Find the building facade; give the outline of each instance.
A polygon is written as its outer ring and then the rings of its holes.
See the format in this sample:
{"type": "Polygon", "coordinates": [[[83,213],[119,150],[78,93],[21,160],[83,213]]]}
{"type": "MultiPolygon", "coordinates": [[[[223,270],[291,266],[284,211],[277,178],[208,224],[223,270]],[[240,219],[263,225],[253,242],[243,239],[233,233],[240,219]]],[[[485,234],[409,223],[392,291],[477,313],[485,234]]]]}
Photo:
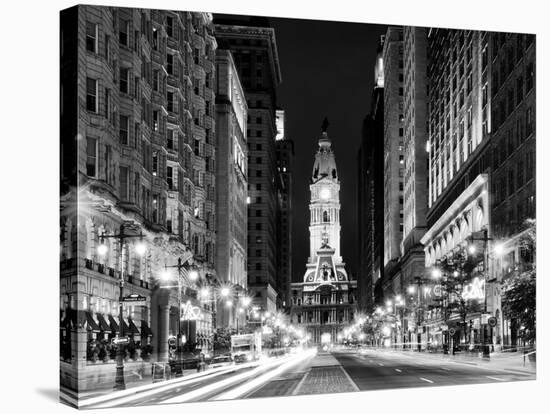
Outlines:
{"type": "MultiPolygon", "coordinates": [[[[401,251],[400,264],[403,288],[416,284],[425,277],[424,249],[420,241],[426,230],[426,219],[428,207],[428,155],[426,148],[428,133],[427,123],[428,101],[427,64],[427,28],[404,26],[404,153],[403,200],[403,238],[401,244],[401,251]]],[[[418,340],[413,333],[415,323],[419,321],[416,312],[411,312],[404,322],[402,341],[407,342],[414,342],[418,340]]],[[[406,289],[402,289],[398,294],[406,295],[406,289]]]]}
{"type": "MultiPolygon", "coordinates": [[[[472,344],[489,343],[493,348],[515,343],[517,328],[503,318],[501,305],[502,281],[531,264],[534,258],[532,250],[521,248],[520,238],[524,231],[523,220],[535,218],[534,199],[535,139],[534,106],[535,100],[534,37],[529,35],[431,29],[428,36],[430,97],[429,102],[429,172],[430,176],[429,193],[428,229],[422,241],[425,247],[426,267],[433,268],[465,253],[474,265],[471,275],[478,278],[477,310],[468,312],[469,327],[443,320],[440,315],[428,313],[428,324],[443,343],[463,341],[466,333],[472,332],[468,339],[472,344]],[[488,326],[488,317],[496,318],[495,328],[488,326]],[[456,326],[455,335],[449,335],[450,325],[456,326]]],[[[472,278],[466,289],[474,283],[472,278]]],[[[430,334],[425,340],[435,337],[430,334]]]]}
{"type": "Polygon", "coordinates": [[[191,329],[185,339],[188,348],[209,349],[213,332],[215,303],[202,303],[197,296],[197,286],[189,278],[186,269],[172,272],[170,286],[177,282],[181,289],[167,288],[159,276],[180,261],[196,265],[201,282],[215,282],[214,254],[215,250],[214,101],[214,57],[216,45],[212,30],[212,16],[208,14],[94,6],[78,6],[61,12],[61,267],[60,290],[61,326],[61,384],[78,391],[91,389],[113,379],[115,373],[114,350],[110,341],[119,335],[119,297],[134,294],[144,298],[142,302],[123,304],[124,333],[129,338],[127,372],[141,369],[150,361],[166,362],[171,357],[167,338],[181,334],[180,315],[191,329]],[[194,309],[192,317],[182,312],[182,304],[194,309]]]}
{"type": "Polygon", "coordinates": [[[353,319],[356,306],[355,299],[356,281],[349,280],[340,251],[340,202],[339,198],[340,184],[334,154],[331,148],[331,142],[326,131],[327,124],[325,123],[315,159],[310,187],[311,196],[310,207],[310,253],[302,283],[291,284],[292,295],[291,322],[304,327],[313,343],[336,343],[340,333],[353,319]]]}
{"type": "MultiPolygon", "coordinates": [[[[216,89],[216,169],[217,247],[216,268],[219,281],[234,286],[236,290],[244,293],[247,289],[247,199],[248,195],[247,180],[247,158],[248,152],[246,142],[247,116],[248,117],[246,100],[231,53],[226,50],[218,49],[216,53],[216,72],[217,76],[216,89]]],[[[217,314],[218,326],[236,328],[236,317],[242,317],[235,308],[223,306],[217,314]]],[[[242,327],[245,321],[240,320],[242,327]]]]}
{"type": "Polygon", "coordinates": [[[491,110],[492,127],[491,149],[492,153],[491,178],[491,221],[493,237],[503,251],[494,257],[492,276],[496,279],[494,313],[498,323],[493,332],[493,343],[504,346],[511,346],[517,344],[518,325],[503,317],[500,284],[516,274],[532,266],[535,262],[535,252],[527,246],[522,240],[528,227],[527,220],[536,218],[536,184],[535,180],[536,162],[536,58],[535,35],[501,33],[490,33],[488,42],[491,65],[490,90],[492,106],[491,110]]]}
{"type": "Polygon", "coordinates": [[[285,117],[283,110],[277,110],[277,135],[276,140],[277,162],[277,170],[279,178],[279,192],[278,196],[279,200],[278,237],[279,241],[278,246],[278,252],[279,256],[278,263],[278,274],[279,278],[278,289],[280,293],[281,307],[288,310],[290,306],[290,286],[292,279],[292,221],[293,177],[294,155],[294,143],[285,133],[284,123],[285,117]]]}
{"type": "Polygon", "coordinates": [[[403,27],[389,27],[386,34],[383,50],[384,89],[384,211],[384,270],[383,289],[385,295],[400,292],[401,286],[399,265],[400,249],[403,231],[403,198],[404,156],[404,62],[403,27]]]}
{"type": "Polygon", "coordinates": [[[374,87],[372,92],[370,113],[366,116],[363,122],[361,145],[358,152],[358,165],[357,198],[358,213],[357,222],[359,227],[358,236],[359,255],[357,285],[358,285],[357,302],[358,308],[369,313],[373,311],[375,302],[374,289],[376,283],[383,278],[383,229],[384,218],[383,167],[384,154],[383,150],[384,138],[383,122],[384,110],[383,100],[384,96],[384,77],[382,53],[385,36],[381,36],[374,71],[374,87]]]}
{"type": "Polygon", "coordinates": [[[274,29],[269,27],[267,19],[242,16],[236,20],[220,16],[215,19],[216,38],[222,48],[231,51],[240,77],[248,105],[247,143],[248,147],[248,193],[250,200],[248,207],[248,287],[253,297],[253,306],[265,311],[275,312],[277,308],[277,298],[280,294],[277,287],[278,272],[277,233],[278,200],[275,138],[277,134],[276,121],[276,87],[281,81],[281,75],[274,29]]]}

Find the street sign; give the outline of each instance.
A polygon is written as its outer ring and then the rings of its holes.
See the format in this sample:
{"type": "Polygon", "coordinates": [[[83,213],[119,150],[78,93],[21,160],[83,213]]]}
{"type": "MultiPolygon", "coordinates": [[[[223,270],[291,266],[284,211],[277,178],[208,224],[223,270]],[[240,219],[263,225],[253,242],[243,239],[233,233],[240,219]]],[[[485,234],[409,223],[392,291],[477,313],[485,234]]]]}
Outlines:
{"type": "Polygon", "coordinates": [[[127,296],[122,299],[122,302],[142,302],[146,301],[147,298],[138,294],[132,294],[127,296]]]}
{"type": "Polygon", "coordinates": [[[456,332],[455,328],[451,328],[449,329],[449,333],[452,337],[456,332]]]}
{"type": "Polygon", "coordinates": [[[496,317],[493,316],[488,318],[488,324],[492,327],[496,327],[497,323],[497,321],[496,317]]]}
{"type": "Polygon", "coordinates": [[[113,344],[127,344],[129,341],[129,339],[127,338],[113,338],[112,341],[113,344]]]}

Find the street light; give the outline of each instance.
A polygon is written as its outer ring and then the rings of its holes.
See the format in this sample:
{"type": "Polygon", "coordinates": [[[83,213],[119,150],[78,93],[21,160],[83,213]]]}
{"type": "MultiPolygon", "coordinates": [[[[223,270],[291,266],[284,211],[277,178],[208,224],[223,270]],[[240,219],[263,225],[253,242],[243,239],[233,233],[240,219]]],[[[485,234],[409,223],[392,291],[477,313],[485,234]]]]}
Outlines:
{"type": "MultiPolygon", "coordinates": [[[[178,295],[178,330],[177,339],[178,361],[181,361],[182,346],[183,344],[181,329],[181,323],[182,317],[181,313],[182,301],[182,277],[185,273],[188,279],[194,282],[198,277],[198,272],[195,267],[189,264],[190,257],[183,262],[181,258],[178,258],[177,264],[169,266],[165,265],[165,268],[161,276],[162,279],[167,280],[171,280],[171,275],[168,269],[173,268],[177,269],[178,273],[177,282],[177,286],[164,286],[164,288],[168,288],[177,287],[178,295]]],[[[189,341],[189,321],[187,324],[187,330],[186,341],[189,341]]]]}
{"type": "MultiPolygon", "coordinates": [[[[136,244],[135,249],[139,255],[143,255],[146,251],[146,247],[143,241],[144,236],[142,232],[138,235],[126,234],[124,230],[124,224],[121,224],[119,230],[119,234],[107,235],[104,234],[100,235],[100,243],[97,249],[98,253],[103,256],[109,251],[104,239],[113,238],[118,240],[120,245],[119,260],[120,265],[119,286],[119,340],[121,340],[124,335],[123,304],[124,273],[123,264],[123,246],[124,240],[131,238],[139,238],[139,243],[136,244]]],[[[116,390],[125,390],[124,371],[124,360],[123,345],[121,341],[120,343],[117,343],[115,383],[114,388],[116,390]]]]}

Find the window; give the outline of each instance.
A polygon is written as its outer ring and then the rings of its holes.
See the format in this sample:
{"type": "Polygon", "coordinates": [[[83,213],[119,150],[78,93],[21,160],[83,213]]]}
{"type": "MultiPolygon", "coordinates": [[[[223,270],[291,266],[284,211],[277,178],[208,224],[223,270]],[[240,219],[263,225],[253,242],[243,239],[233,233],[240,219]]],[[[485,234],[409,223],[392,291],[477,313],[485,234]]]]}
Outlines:
{"type": "Polygon", "coordinates": [[[153,131],[159,131],[159,111],[155,110],[153,112],[153,131]]]}
{"type": "Polygon", "coordinates": [[[404,129],[403,128],[399,128],[399,136],[402,137],[403,137],[404,131],[404,129]]]}
{"type": "Polygon", "coordinates": [[[258,164],[262,164],[262,157],[256,157],[256,163],[258,164]]]}
{"type": "Polygon", "coordinates": [[[258,124],[262,124],[262,117],[256,117],[256,123],[258,124]]]}
{"type": "Polygon", "coordinates": [[[256,144],[256,149],[257,151],[261,151],[262,149],[262,144],[256,144]]]}
{"type": "Polygon", "coordinates": [[[521,76],[517,78],[516,83],[516,105],[518,105],[521,101],[523,98],[523,77],[521,76]]]}
{"type": "Polygon", "coordinates": [[[404,90],[403,86],[402,88],[401,86],[399,89],[399,96],[403,96],[404,90]]]}
{"type": "Polygon", "coordinates": [[[86,50],[95,53],[99,52],[98,51],[98,25],[87,21],[86,26],[86,50]]]}
{"type": "MultiPolygon", "coordinates": [[[[261,270],[262,268],[261,263],[256,263],[255,265],[255,269],[257,270],[261,270]]],[[[261,292],[258,292],[260,295],[261,297],[261,292]]]]}
{"type": "Polygon", "coordinates": [[[256,210],[256,217],[262,217],[262,210],[256,210]]]}
{"type": "Polygon", "coordinates": [[[167,72],[169,75],[173,75],[173,59],[174,59],[173,55],[169,53],[168,55],[167,53],[167,72]]]}
{"type": "Polygon", "coordinates": [[[261,183],[257,183],[256,185],[256,189],[257,191],[261,191],[262,187],[261,189],[261,183]]]}
{"type": "Polygon", "coordinates": [[[120,71],[120,92],[125,93],[129,93],[129,70],[130,69],[121,67],[119,73],[120,71]]]}
{"type": "Polygon", "coordinates": [[[152,86],[154,91],[159,91],[159,72],[158,70],[154,70],[153,73],[153,82],[152,86]]]}
{"type": "Polygon", "coordinates": [[[97,113],[98,111],[98,102],[97,97],[98,89],[98,81],[95,79],[87,78],[86,87],[87,87],[86,104],[87,110],[97,113]]]}
{"type": "Polygon", "coordinates": [[[175,131],[171,129],[168,129],[167,132],[167,148],[172,150],[175,149],[174,144],[174,137],[175,131]]]}
{"type": "Polygon", "coordinates": [[[121,19],[119,21],[119,42],[121,45],[128,46],[129,44],[129,21],[128,21],[121,19]]]}
{"type": "Polygon", "coordinates": [[[327,211],[324,211],[323,214],[323,222],[327,222],[331,221],[329,219],[329,215],[327,211]]]}
{"type": "Polygon", "coordinates": [[[527,92],[531,90],[533,88],[534,80],[534,67],[533,63],[530,63],[527,68],[526,79],[526,90],[527,92]]]}
{"type": "Polygon", "coordinates": [[[105,118],[109,120],[111,119],[111,115],[112,111],[111,106],[112,105],[111,98],[111,90],[107,88],[105,90],[105,118]]]}
{"type": "Polygon", "coordinates": [[[155,176],[157,176],[158,170],[158,155],[157,151],[153,151],[152,156],[152,174],[155,176]]]}
{"type": "Polygon", "coordinates": [[[256,170],[256,177],[262,177],[262,170],[256,170]]]}
{"type": "Polygon", "coordinates": [[[262,137],[262,132],[261,130],[257,130],[256,133],[256,137],[262,137]]]}
{"type": "Polygon", "coordinates": [[[174,188],[173,169],[172,167],[168,166],[167,167],[167,181],[169,190],[173,190],[174,188]]]}
{"type": "Polygon", "coordinates": [[[174,112],[174,105],[173,100],[174,102],[174,96],[173,92],[169,92],[171,91],[167,92],[167,110],[170,112],[174,112]]]}
{"type": "Polygon", "coordinates": [[[256,223],[255,225],[255,229],[258,230],[262,230],[262,223],[256,223]]]}
{"type": "Polygon", "coordinates": [[[121,200],[129,200],[129,178],[128,173],[129,175],[128,167],[124,166],[120,166],[119,169],[120,185],[120,189],[119,196],[121,200]]]}
{"type": "Polygon", "coordinates": [[[529,136],[533,131],[533,114],[532,107],[528,107],[526,111],[526,136],[529,136]]]}
{"type": "Polygon", "coordinates": [[[87,137],[87,145],[86,152],[87,156],[86,161],[86,174],[90,177],[97,178],[97,154],[98,150],[97,145],[97,139],[87,137]]]}
{"type": "Polygon", "coordinates": [[[119,120],[119,137],[120,143],[124,145],[128,145],[129,127],[129,120],[128,116],[122,115],[120,115],[119,120]]]}
{"type": "Polygon", "coordinates": [[[167,16],[166,19],[166,28],[167,36],[172,37],[173,37],[173,17],[169,16],[167,16]]]}

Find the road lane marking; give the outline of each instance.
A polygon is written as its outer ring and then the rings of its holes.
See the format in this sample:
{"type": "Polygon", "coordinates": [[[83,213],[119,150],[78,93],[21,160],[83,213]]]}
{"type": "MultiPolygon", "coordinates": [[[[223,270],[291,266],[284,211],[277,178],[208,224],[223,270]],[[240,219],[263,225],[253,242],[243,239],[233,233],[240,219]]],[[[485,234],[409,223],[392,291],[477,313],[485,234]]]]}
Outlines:
{"type": "Polygon", "coordinates": [[[422,377],[420,377],[418,378],[424,381],[429,383],[433,383],[433,381],[422,377]]]}
{"type": "Polygon", "coordinates": [[[263,377],[263,372],[272,369],[276,369],[275,366],[290,365],[294,365],[309,358],[310,357],[316,355],[316,348],[293,356],[287,359],[279,360],[262,364],[253,370],[210,384],[198,389],[164,400],[163,403],[169,404],[172,403],[179,403],[197,399],[216,391],[224,389],[231,385],[240,383],[251,384],[245,382],[259,374],[263,377]]]}
{"type": "Polygon", "coordinates": [[[487,378],[499,381],[507,381],[504,379],[490,376],[486,376],[487,378]]]}
{"type": "Polygon", "coordinates": [[[399,369],[396,369],[394,370],[400,373],[403,372],[399,369]]]}
{"type": "Polygon", "coordinates": [[[380,366],[384,366],[384,364],[383,363],[379,363],[380,366]]]}
{"type": "Polygon", "coordinates": [[[447,368],[441,367],[442,370],[451,371],[451,369],[447,368]]]}

